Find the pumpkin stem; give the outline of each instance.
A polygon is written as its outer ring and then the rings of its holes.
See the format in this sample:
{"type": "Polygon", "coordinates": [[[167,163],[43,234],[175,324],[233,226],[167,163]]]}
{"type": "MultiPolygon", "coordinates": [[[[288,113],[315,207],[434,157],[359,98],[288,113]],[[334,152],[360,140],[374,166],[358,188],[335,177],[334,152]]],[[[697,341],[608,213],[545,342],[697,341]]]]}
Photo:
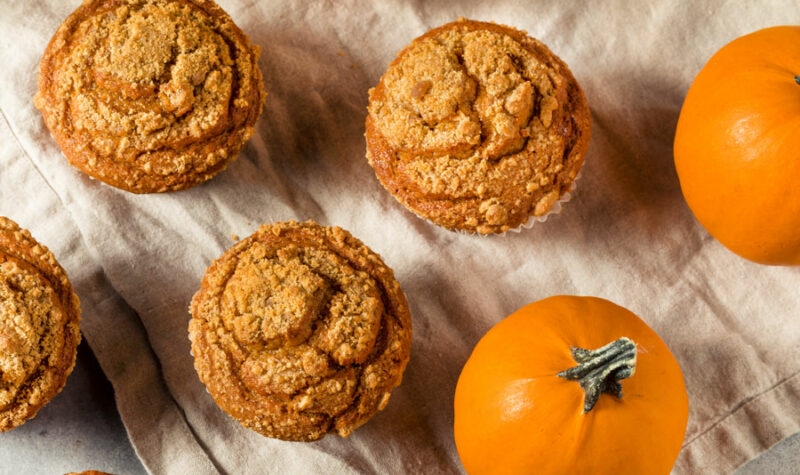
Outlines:
{"type": "Polygon", "coordinates": [[[800,75],[796,76],[795,75],[795,79],[796,83],[800,85],[800,75]]]}
{"type": "Polygon", "coordinates": [[[557,376],[574,381],[578,381],[585,394],[584,405],[584,413],[588,413],[594,406],[603,392],[622,398],[622,389],[621,380],[632,376],[635,370],[637,355],[636,344],[627,337],[622,337],[600,348],[593,350],[571,347],[571,353],[578,365],[558,373],[557,376]]]}

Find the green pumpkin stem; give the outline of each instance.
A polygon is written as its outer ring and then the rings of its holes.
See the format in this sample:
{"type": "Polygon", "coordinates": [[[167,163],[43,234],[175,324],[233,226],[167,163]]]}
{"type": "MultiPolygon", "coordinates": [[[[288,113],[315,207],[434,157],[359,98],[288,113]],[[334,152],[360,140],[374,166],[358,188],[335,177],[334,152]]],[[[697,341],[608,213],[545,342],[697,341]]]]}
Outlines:
{"type": "Polygon", "coordinates": [[[571,347],[571,353],[578,365],[558,373],[557,376],[574,381],[578,381],[585,394],[584,403],[584,413],[588,413],[595,405],[601,394],[606,393],[622,398],[622,389],[621,380],[631,377],[635,372],[637,356],[636,344],[627,337],[622,337],[600,348],[593,350],[588,350],[580,348],[571,347]]]}
{"type": "Polygon", "coordinates": [[[795,82],[800,85],[800,75],[796,76],[795,77],[795,82]]]}

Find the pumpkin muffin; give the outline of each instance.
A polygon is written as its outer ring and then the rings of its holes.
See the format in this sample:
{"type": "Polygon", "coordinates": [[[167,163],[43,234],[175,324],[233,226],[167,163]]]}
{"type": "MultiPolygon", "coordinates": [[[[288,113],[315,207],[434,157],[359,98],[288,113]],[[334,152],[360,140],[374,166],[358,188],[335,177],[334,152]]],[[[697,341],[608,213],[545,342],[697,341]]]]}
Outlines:
{"type": "Polygon", "coordinates": [[[387,405],[391,390],[399,385],[410,354],[411,322],[407,301],[392,272],[375,253],[343,229],[324,227],[313,222],[299,223],[291,221],[263,226],[252,235],[233,246],[209,267],[190,306],[189,332],[197,373],[219,406],[246,427],[272,438],[296,441],[314,441],[332,432],[346,437],[387,405]]]}
{"type": "Polygon", "coordinates": [[[188,188],[209,179],[221,171],[234,159],[251,136],[265,97],[261,73],[257,65],[259,50],[220,7],[210,0],[86,0],[59,28],[50,42],[40,63],[39,90],[34,100],[53,136],[72,165],[91,176],[115,187],[137,193],[165,192],[188,188]]]}
{"type": "Polygon", "coordinates": [[[0,372],[2,379],[0,386],[0,432],[16,428],[32,417],[62,389],[75,363],[77,347],[80,341],[80,314],[79,299],[75,294],[65,272],[48,249],[37,242],[29,233],[7,218],[0,217],[0,372]]]}
{"type": "Polygon", "coordinates": [[[370,90],[366,128],[367,158],[383,186],[403,205],[416,214],[446,228],[486,234],[501,233],[525,224],[531,216],[545,216],[557,201],[571,189],[584,160],[590,137],[590,113],[584,94],[565,63],[540,42],[523,32],[507,26],[461,19],[430,31],[409,44],[390,65],[377,86],[370,90]]]}

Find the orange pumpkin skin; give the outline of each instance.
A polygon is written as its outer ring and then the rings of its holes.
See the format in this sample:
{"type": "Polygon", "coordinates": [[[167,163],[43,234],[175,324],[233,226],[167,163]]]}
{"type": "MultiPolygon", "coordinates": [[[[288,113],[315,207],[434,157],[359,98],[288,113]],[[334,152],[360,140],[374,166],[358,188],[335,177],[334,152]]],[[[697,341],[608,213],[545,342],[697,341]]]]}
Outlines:
{"type": "Polygon", "coordinates": [[[456,388],[454,430],[456,446],[465,470],[471,475],[494,474],[669,474],[681,448],[688,418],[688,399],[680,367],[660,337],[633,313],[604,299],[591,297],[555,296],[533,303],[517,311],[493,327],[478,343],[463,369],[456,388]],[[584,394],[578,382],[557,377],[557,373],[576,365],[570,347],[595,349],[624,336],[634,341],[638,350],[635,374],[622,382],[622,398],[603,393],[591,411],[583,413],[584,394]]]}
{"type": "Polygon", "coordinates": [[[800,265],[800,127],[800,26],[781,26],[761,30],[734,40],[715,54],[697,76],[690,88],[680,114],[674,144],[674,159],[684,197],[697,219],[715,238],[732,251],[750,260],[765,264],[800,265]]]}

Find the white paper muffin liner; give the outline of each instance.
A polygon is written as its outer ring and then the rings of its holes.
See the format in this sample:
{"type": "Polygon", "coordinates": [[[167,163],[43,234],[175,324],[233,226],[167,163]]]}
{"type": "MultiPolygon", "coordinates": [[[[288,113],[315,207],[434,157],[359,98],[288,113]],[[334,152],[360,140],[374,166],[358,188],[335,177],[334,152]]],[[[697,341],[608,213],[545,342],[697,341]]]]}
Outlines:
{"type": "Polygon", "coordinates": [[[527,221],[517,227],[502,233],[495,233],[500,236],[505,236],[508,232],[519,233],[524,229],[530,229],[538,222],[545,222],[551,215],[560,214],[565,204],[570,201],[577,187],[577,182],[581,176],[582,170],[580,170],[570,185],[568,190],[562,195],[558,199],[547,213],[541,216],[530,215],[527,221]]]}

